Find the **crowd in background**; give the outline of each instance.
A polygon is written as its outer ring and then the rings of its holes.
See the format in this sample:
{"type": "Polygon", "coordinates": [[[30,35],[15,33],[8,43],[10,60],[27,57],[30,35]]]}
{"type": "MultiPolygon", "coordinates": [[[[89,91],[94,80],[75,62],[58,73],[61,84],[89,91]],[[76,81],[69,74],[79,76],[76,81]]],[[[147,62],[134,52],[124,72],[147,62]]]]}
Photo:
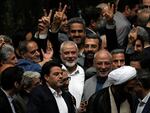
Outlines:
{"type": "MultiPolygon", "coordinates": [[[[32,17],[28,23],[32,23],[36,18],[37,24],[36,22],[31,25],[23,26],[12,34],[0,31],[0,40],[0,112],[5,113],[150,113],[150,0],[117,0],[113,3],[107,2],[101,2],[95,6],[91,6],[87,7],[82,10],[74,11],[77,8],[60,2],[55,8],[42,9],[40,16],[32,17]]],[[[25,20],[23,24],[27,24],[25,20]]]]}

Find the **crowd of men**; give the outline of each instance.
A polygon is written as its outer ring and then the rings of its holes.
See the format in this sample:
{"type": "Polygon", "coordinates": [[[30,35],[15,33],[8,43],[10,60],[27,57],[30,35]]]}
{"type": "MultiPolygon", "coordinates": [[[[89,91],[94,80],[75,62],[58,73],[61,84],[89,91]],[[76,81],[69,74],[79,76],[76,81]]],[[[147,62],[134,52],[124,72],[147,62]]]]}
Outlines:
{"type": "Polygon", "coordinates": [[[86,10],[79,17],[67,18],[67,5],[62,6],[61,2],[55,11],[52,10],[48,11],[44,10],[43,15],[38,21],[38,28],[37,32],[25,31],[17,34],[12,37],[1,34],[0,37],[0,112],[5,113],[150,113],[150,0],[118,0],[112,4],[103,2],[94,7],[90,7],[86,10]]]}

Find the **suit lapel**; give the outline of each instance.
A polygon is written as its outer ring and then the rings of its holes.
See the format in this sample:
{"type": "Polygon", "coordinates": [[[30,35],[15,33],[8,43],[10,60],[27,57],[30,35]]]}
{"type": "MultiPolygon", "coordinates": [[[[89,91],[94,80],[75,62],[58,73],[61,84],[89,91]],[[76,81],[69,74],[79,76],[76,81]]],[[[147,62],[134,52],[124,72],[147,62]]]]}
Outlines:
{"type": "Polygon", "coordinates": [[[91,79],[93,79],[89,81],[90,86],[88,88],[88,92],[91,92],[89,94],[91,95],[95,93],[96,91],[96,89],[97,79],[95,74],[91,79]]]}
{"type": "Polygon", "coordinates": [[[150,96],[142,112],[143,113],[150,113],[150,96]]]}
{"type": "Polygon", "coordinates": [[[74,107],[73,104],[73,100],[71,99],[74,99],[70,96],[73,96],[68,93],[70,92],[64,92],[63,91],[62,96],[64,99],[64,100],[66,103],[68,109],[68,113],[75,113],[73,111],[74,107]]]}
{"type": "Polygon", "coordinates": [[[0,105],[3,110],[6,110],[4,111],[0,111],[0,112],[4,113],[3,112],[9,113],[13,113],[13,112],[10,105],[9,101],[5,93],[0,89],[0,104],[2,105],[0,105]],[[4,107],[4,108],[3,109],[3,107],[4,107]]]}
{"type": "Polygon", "coordinates": [[[44,96],[48,96],[45,98],[48,100],[46,100],[49,104],[49,106],[52,106],[53,111],[57,112],[56,111],[59,113],[59,110],[54,96],[51,91],[46,84],[42,86],[44,87],[43,88],[46,95],[44,96]]]}

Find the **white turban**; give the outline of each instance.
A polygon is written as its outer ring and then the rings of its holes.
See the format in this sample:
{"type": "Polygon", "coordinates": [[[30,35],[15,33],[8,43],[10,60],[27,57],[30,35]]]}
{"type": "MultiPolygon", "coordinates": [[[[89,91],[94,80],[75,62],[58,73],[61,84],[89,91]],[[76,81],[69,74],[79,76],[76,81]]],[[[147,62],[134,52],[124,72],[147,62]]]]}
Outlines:
{"type": "Polygon", "coordinates": [[[114,70],[109,73],[108,77],[103,86],[103,88],[113,85],[117,85],[127,82],[127,81],[132,79],[136,77],[136,69],[134,67],[128,66],[123,66],[114,70]]]}

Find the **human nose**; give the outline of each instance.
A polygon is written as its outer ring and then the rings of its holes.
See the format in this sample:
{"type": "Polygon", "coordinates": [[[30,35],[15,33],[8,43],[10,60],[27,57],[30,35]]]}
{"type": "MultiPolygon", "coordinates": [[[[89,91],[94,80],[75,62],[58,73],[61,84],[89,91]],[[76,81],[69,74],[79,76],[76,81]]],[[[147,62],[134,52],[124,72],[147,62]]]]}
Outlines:
{"type": "Polygon", "coordinates": [[[17,57],[16,59],[15,57],[15,63],[19,62],[18,61],[17,57]]]}
{"type": "Polygon", "coordinates": [[[72,57],[73,55],[74,54],[70,53],[69,52],[68,57],[72,57]]]}
{"type": "Polygon", "coordinates": [[[102,68],[105,69],[106,67],[105,63],[102,63],[102,68]]]}
{"type": "Polygon", "coordinates": [[[118,67],[121,67],[121,63],[122,62],[118,61],[118,67]]]}
{"type": "Polygon", "coordinates": [[[75,36],[79,36],[79,32],[77,30],[75,33],[75,36]]]}
{"type": "Polygon", "coordinates": [[[137,47],[135,45],[134,50],[135,51],[137,51],[137,47]]]}
{"type": "Polygon", "coordinates": [[[88,45],[87,50],[89,51],[93,50],[92,49],[91,45],[88,45]]]}
{"type": "Polygon", "coordinates": [[[67,18],[64,22],[65,26],[68,22],[68,21],[67,18]]]}
{"type": "Polygon", "coordinates": [[[58,75],[59,78],[62,78],[63,76],[62,72],[61,74],[60,72],[58,75]]]}
{"type": "Polygon", "coordinates": [[[39,51],[36,51],[35,55],[36,53],[36,55],[40,55],[39,51]]]}

